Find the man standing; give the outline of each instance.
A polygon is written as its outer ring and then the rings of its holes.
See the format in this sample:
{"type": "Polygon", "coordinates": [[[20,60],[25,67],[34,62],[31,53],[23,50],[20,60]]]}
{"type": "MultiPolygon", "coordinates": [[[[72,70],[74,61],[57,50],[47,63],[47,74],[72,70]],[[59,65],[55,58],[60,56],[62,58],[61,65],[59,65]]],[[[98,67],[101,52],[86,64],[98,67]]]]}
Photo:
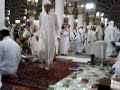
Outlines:
{"type": "Polygon", "coordinates": [[[117,42],[119,41],[119,24],[115,24],[117,25],[115,26],[113,31],[114,35],[114,41],[117,42]]]}
{"type": "Polygon", "coordinates": [[[107,58],[112,55],[112,53],[116,46],[114,40],[114,36],[112,35],[114,35],[113,31],[114,27],[114,22],[112,21],[110,21],[108,26],[105,30],[105,39],[104,39],[107,43],[106,57],[107,58]]]}
{"type": "MultiPolygon", "coordinates": [[[[19,45],[14,41],[10,38],[8,29],[6,27],[2,27],[1,29],[0,27],[0,41],[1,39],[0,46],[0,76],[2,74],[3,75],[7,75],[5,74],[10,75],[8,74],[12,75],[16,75],[16,74],[18,67],[19,64],[21,60],[21,51],[19,45]]],[[[1,77],[0,79],[1,81],[1,77]]]]}
{"type": "Polygon", "coordinates": [[[37,32],[38,28],[36,24],[35,25],[33,21],[27,21],[27,23],[25,24],[27,24],[26,28],[31,34],[31,35],[36,32],[37,32]]]}
{"type": "Polygon", "coordinates": [[[60,54],[65,55],[69,54],[68,53],[69,46],[70,32],[70,27],[67,22],[66,20],[65,22],[62,26],[61,36],[60,43],[60,54]]]}
{"type": "Polygon", "coordinates": [[[30,48],[32,53],[33,56],[36,51],[37,51],[38,45],[37,46],[38,43],[36,39],[36,35],[38,30],[38,26],[32,21],[29,21],[27,24],[26,28],[30,35],[28,39],[28,43],[30,44],[30,48]]]}
{"type": "Polygon", "coordinates": [[[80,28],[78,28],[76,32],[75,42],[76,46],[75,44],[76,48],[76,54],[82,53],[83,45],[83,39],[84,41],[83,37],[84,38],[83,34],[83,30],[81,26],[80,28]]]}
{"type": "Polygon", "coordinates": [[[95,41],[95,31],[93,31],[91,26],[87,26],[88,31],[87,36],[87,41],[86,52],[89,56],[91,54],[94,41],[95,41]]]}
{"type": "Polygon", "coordinates": [[[96,40],[103,40],[103,32],[99,21],[98,24],[96,28],[96,40]]]}
{"type": "Polygon", "coordinates": [[[55,48],[56,34],[58,29],[59,31],[59,26],[56,14],[55,14],[52,12],[50,12],[51,8],[51,2],[48,0],[46,0],[44,3],[44,5],[42,13],[41,13],[39,18],[40,22],[39,20],[40,24],[39,23],[40,30],[38,32],[38,37],[36,38],[39,38],[38,43],[39,41],[38,54],[39,61],[44,63],[46,71],[47,70],[48,70],[50,66],[53,62],[54,55],[55,53],[55,48]]]}

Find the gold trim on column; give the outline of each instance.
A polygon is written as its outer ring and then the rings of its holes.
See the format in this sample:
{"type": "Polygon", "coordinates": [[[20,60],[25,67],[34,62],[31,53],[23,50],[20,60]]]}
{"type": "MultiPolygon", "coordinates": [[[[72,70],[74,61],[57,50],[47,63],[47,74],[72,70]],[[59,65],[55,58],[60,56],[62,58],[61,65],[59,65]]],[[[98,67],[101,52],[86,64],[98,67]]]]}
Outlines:
{"type": "Polygon", "coordinates": [[[71,15],[73,14],[74,7],[70,6],[68,7],[67,8],[67,13],[71,15]]]}
{"type": "Polygon", "coordinates": [[[32,10],[28,10],[28,15],[31,16],[35,16],[36,15],[36,11],[34,9],[32,10]]]}
{"type": "Polygon", "coordinates": [[[84,10],[84,7],[77,7],[78,11],[78,14],[83,14],[84,10]]]}

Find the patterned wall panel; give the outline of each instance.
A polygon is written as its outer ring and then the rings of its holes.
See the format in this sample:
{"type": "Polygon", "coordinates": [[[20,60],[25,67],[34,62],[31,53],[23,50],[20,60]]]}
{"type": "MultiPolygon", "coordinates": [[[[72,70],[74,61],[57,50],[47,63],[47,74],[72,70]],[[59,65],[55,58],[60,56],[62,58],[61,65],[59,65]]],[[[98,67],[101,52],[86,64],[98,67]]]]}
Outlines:
{"type": "Polygon", "coordinates": [[[105,12],[106,16],[107,17],[111,20],[113,20],[117,22],[120,22],[119,19],[120,21],[120,9],[119,11],[120,5],[120,0],[97,0],[97,11],[104,12],[105,12]]]}
{"type": "MultiPolygon", "coordinates": [[[[17,19],[22,21],[23,23],[23,17],[25,16],[29,17],[26,15],[25,14],[25,9],[28,9],[29,11],[29,7],[27,5],[27,0],[5,0],[5,13],[6,17],[10,17],[10,19],[11,23],[15,23],[15,19],[16,21],[17,19]],[[8,15],[8,10],[10,10],[10,15],[8,15]]],[[[42,0],[38,0],[38,5],[36,6],[35,7],[36,12],[37,10],[36,19],[38,19],[38,16],[42,10],[42,0]]],[[[51,0],[54,6],[55,1],[56,0],[51,0]]]]}
{"type": "Polygon", "coordinates": [[[15,23],[13,22],[18,19],[18,20],[22,20],[23,18],[24,15],[25,17],[25,10],[27,7],[27,0],[5,0],[5,6],[6,14],[5,12],[6,16],[9,16],[10,18],[11,23],[15,23]],[[8,15],[8,10],[10,10],[10,15],[8,15]]]}

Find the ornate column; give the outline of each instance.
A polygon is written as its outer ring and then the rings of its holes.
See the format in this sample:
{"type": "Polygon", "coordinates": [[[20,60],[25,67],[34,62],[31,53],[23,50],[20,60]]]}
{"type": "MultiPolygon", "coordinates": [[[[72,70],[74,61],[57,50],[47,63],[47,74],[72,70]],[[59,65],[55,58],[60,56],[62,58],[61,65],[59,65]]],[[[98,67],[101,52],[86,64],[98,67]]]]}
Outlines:
{"type": "Polygon", "coordinates": [[[70,26],[70,31],[73,31],[74,29],[74,17],[73,13],[74,7],[69,7],[68,6],[67,11],[69,15],[68,23],[70,26]]]}
{"type": "Polygon", "coordinates": [[[4,26],[5,24],[5,0],[1,0],[0,3],[0,27],[4,26]]]}
{"type": "Polygon", "coordinates": [[[78,27],[83,26],[83,14],[78,14],[78,27]]]}
{"type": "Polygon", "coordinates": [[[81,27],[83,27],[84,19],[83,13],[84,9],[84,7],[78,7],[78,23],[77,27],[83,26],[81,27]]]}
{"type": "MultiPolygon", "coordinates": [[[[36,9],[38,5],[38,0],[28,0],[27,3],[28,10],[29,20],[33,22],[34,22],[36,13],[36,9]]],[[[44,1],[45,0],[43,0],[43,1],[44,1]]]]}
{"type": "Polygon", "coordinates": [[[89,26],[93,26],[93,23],[94,17],[95,16],[91,15],[89,17],[89,26]]]}
{"type": "Polygon", "coordinates": [[[64,18],[63,16],[64,14],[64,4],[65,0],[55,0],[55,12],[57,15],[58,20],[60,28],[62,26],[64,18]]]}
{"type": "Polygon", "coordinates": [[[36,13],[37,12],[33,9],[34,10],[30,10],[28,11],[29,19],[30,21],[34,22],[36,13]]]}

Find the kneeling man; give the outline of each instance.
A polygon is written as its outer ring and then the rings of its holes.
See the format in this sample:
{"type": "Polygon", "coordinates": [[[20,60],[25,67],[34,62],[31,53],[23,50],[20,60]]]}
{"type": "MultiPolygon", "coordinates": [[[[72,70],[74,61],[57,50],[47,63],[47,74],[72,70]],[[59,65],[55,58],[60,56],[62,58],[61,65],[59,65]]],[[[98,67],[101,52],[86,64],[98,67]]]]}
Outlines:
{"type": "Polygon", "coordinates": [[[2,75],[15,75],[17,71],[19,63],[20,63],[21,59],[21,50],[18,44],[10,38],[9,34],[9,30],[5,27],[3,27],[1,28],[0,26],[0,41],[1,39],[0,44],[0,88],[2,85],[1,81],[2,75]]]}

